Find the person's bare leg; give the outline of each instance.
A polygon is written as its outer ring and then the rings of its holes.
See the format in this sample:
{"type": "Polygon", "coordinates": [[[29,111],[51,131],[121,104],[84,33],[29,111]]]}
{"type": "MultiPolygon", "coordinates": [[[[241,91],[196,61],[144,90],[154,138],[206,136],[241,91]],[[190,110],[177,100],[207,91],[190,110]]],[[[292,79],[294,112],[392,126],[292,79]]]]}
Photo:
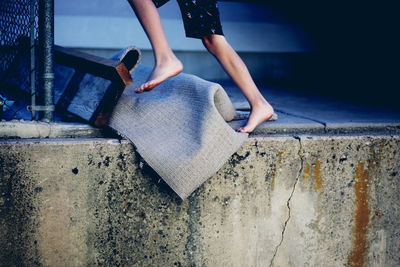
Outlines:
{"type": "Polygon", "coordinates": [[[155,64],[153,70],[148,79],[145,83],[136,88],[135,92],[140,93],[146,90],[150,90],[168,78],[179,74],[183,69],[182,63],[177,58],[170,48],[163,29],[162,26],[157,8],[151,0],[128,0],[148,37],[152,46],[155,60],[155,64]]]}
{"type": "Polygon", "coordinates": [[[203,43],[210,53],[214,55],[227,73],[235,83],[239,87],[251,106],[251,110],[249,118],[245,126],[237,129],[237,131],[250,133],[260,124],[270,119],[274,113],[274,109],[263,96],[255,84],[246,66],[239,56],[226,40],[223,35],[212,34],[202,38],[203,43]]]}

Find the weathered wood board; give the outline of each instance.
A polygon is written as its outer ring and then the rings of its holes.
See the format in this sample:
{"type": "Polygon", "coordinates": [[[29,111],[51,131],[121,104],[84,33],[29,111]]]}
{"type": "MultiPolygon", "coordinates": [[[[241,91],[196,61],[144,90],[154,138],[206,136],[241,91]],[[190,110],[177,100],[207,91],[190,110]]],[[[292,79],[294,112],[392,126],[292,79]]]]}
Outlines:
{"type": "MultiPolygon", "coordinates": [[[[55,52],[55,59],[57,63],[55,66],[55,90],[57,93],[55,101],[57,111],[67,111],[76,115],[86,120],[90,123],[96,126],[104,126],[107,122],[114,106],[115,106],[126,85],[132,83],[131,75],[124,62],[124,58],[120,61],[115,61],[60,47],[56,47],[55,52]]],[[[139,52],[136,50],[131,50],[124,56],[129,58],[129,66],[135,66],[139,58],[139,52]]]]}
{"type": "MultiPolygon", "coordinates": [[[[73,114],[87,121],[91,124],[98,127],[106,125],[110,115],[125,87],[132,82],[130,72],[137,64],[140,59],[140,54],[139,50],[132,48],[127,49],[118,60],[107,59],[85,53],[72,49],[66,48],[59,46],[55,46],[54,49],[54,102],[56,109],[56,115],[61,114],[61,116],[68,114],[73,114]]],[[[28,42],[27,38],[20,37],[18,47],[14,47],[16,53],[9,67],[4,73],[3,77],[0,84],[3,91],[7,93],[20,102],[29,105],[30,101],[31,89],[27,77],[29,76],[30,58],[27,56],[28,42]]],[[[41,88],[36,88],[37,100],[40,101],[41,88]]],[[[39,59],[36,57],[37,64],[39,59]]],[[[40,104],[38,101],[36,105],[40,104]]]]}

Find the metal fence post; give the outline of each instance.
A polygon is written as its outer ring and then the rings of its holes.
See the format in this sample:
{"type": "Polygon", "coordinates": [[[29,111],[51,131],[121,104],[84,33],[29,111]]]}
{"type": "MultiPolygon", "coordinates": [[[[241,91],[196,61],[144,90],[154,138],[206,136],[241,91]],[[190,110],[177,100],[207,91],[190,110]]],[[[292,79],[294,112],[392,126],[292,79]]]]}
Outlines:
{"type": "MultiPolygon", "coordinates": [[[[36,104],[36,72],[35,51],[35,24],[36,15],[35,11],[37,2],[35,1],[37,0],[31,0],[30,13],[30,18],[29,22],[30,26],[30,77],[31,99],[31,106],[35,106],[36,104]]],[[[31,111],[32,120],[36,120],[36,112],[33,108],[31,111]]]]}
{"type": "Polygon", "coordinates": [[[40,79],[41,81],[41,86],[39,87],[43,89],[43,107],[39,110],[44,112],[41,118],[42,121],[50,122],[53,121],[54,101],[53,87],[54,79],[53,61],[54,55],[53,56],[54,42],[54,0],[39,0],[39,42],[41,71],[40,79]]]}

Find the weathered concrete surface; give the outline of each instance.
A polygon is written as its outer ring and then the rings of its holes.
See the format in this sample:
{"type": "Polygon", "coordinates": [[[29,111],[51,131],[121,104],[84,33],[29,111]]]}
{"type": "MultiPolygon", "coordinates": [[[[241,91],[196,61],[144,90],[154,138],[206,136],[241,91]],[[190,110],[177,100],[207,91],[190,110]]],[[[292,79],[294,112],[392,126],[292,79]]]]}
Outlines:
{"type": "MultiPolygon", "coordinates": [[[[103,129],[94,127],[88,124],[80,123],[75,122],[75,123],[68,122],[68,123],[59,122],[55,123],[50,123],[39,121],[10,120],[12,121],[0,121],[0,139],[9,139],[32,138],[75,138],[104,137],[105,134],[103,129]]],[[[111,134],[108,131],[107,134],[111,134]]]]}
{"type": "MultiPolygon", "coordinates": [[[[273,134],[277,133],[296,134],[339,134],[356,133],[365,135],[371,133],[400,134],[400,112],[399,108],[396,109],[357,102],[346,100],[346,94],[342,95],[342,100],[324,95],[326,89],[321,89],[319,95],[315,93],[304,92],[299,88],[291,88],[279,87],[268,84],[261,83],[259,86],[260,91],[271,104],[278,115],[278,120],[274,121],[267,121],[256,128],[253,134],[273,134]]],[[[250,105],[239,89],[230,81],[220,81],[219,83],[223,86],[237,110],[250,110],[250,105]]],[[[229,123],[237,127],[245,123],[245,121],[236,121],[229,123]]]]}
{"type": "Polygon", "coordinates": [[[90,139],[0,140],[0,258],[1,266],[222,266],[400,266],[400,172],[400,136],[381,135],[373,136],[301,136],[274,136],[250,138],[214,176],[185,201],[180,200],[143,161],[129,142],[112,139],[90,139]]]}

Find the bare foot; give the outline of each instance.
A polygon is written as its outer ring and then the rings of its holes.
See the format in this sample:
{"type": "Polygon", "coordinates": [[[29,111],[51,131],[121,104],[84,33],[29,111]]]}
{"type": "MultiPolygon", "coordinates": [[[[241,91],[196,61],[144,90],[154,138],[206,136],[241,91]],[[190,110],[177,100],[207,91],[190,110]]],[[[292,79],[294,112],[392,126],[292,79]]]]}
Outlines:
{"type": "Polygon", "coordinates": [[[181,62],[176,58],[174,58],[163,62],[155,66],[147,81],[135,90],[136,93],[141,93],[145,91],[148,91],[152,89],[156,86],[161,83],[166,79],[175,76],[181,72],[182,72],[183,68],[183,66],[181,62]]]}
{"type": "Polygon", "coordinates": [[[237,129],[236,131],[245,133],[249,133],[253,131],[257,126],[264,122],[268,120],[272,117],[274,113],[274,109],[273,108],[268,102],[264,102],[264,103],[253,106],[248,119],[246,125],[237,129]]]}

